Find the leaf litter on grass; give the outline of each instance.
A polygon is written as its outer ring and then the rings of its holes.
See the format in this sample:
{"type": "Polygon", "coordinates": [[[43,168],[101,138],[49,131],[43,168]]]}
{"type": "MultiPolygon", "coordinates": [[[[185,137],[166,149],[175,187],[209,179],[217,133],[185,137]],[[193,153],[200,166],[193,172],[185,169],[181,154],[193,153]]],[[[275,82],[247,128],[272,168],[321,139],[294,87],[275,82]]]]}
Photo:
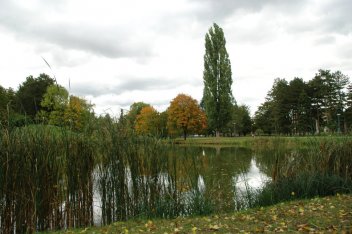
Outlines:
{"type": "MultiPolygon", "coordinates": [[[[332,197],[316,198],[308,200],[293,201],[285,203],[281,203],[274,206],[257,208],[239,212],[219,214],[201,217],[179,217],[174,219],[136,220],[124,222],[117,222],[112,225],[99,228],[98,227],[86,228],[79,230],[73,230],[74,234],[82,232],[87,233],[159,233],[163,234],[180,233],[247,233],[278,232],[298,232],[321,233],[329,232],[348,233],[352,233],[352,195],[338,195],[332,197]]],[[[71,230],[65,233],[73,233],[71,230]]]]}

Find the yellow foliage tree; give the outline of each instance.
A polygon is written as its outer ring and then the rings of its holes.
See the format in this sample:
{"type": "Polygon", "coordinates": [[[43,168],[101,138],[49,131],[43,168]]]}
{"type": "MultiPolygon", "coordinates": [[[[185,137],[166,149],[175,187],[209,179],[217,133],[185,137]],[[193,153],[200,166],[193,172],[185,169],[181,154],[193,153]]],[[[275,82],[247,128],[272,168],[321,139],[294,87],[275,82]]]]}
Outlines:
{"type": "Polygon", "coordinates": [[[168,109],[168,121],[167,125],[169,130],[169,133],[173,135],[174,134],[180,131],[182,131],[185,140],[189,133],[200,133],[207,128],[206,121],[207,123],[205,113],[201,109],[197,101],[190,96],[184,94],[180,94],[172,100],[168,109]]]}
{"type": "Polygon", "coordinates": [[[66,107],[64,116],[66,124],[70,126],[72,129],[77,130],[82,130],[83,127],[85,123],[88,119],[90,114],[91,114],[92,105],[87,103],[88,102],[84,99],[71,95],[70,98],[67,108],[66,107]]]}
{"type": "Polygon", "coordinates": [[[158,133],[158,120],[159,114],[153,107],[149,106],[144,106],[141,110],[136,119],[135,129],[138,134],[149,135],[157,135],[158,133]]]}

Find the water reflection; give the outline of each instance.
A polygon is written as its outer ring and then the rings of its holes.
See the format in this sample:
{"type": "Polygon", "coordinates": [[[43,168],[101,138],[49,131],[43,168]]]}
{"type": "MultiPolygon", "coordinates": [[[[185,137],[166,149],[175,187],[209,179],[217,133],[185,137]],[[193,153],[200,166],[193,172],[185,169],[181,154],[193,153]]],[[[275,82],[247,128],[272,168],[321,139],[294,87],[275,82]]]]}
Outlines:
{"type": "Polygon", "coordinates": [[[269,177],[258,168],[257,163],[255,158],[252,158],[249,170],[246,172],[240,175],[241,176],[234,177],[234,187],[235,185],[237,191],[244,192],[249,188],[250,189],[258,189],[262,188],[265,184],[267,182],[271,180],[271,178],[269,177]]]}
{"type": "Polygon", "coordinates": [[[154,217],[170,217],[195,214],[206,214],[212,212],[222,212],[231,211],[247,207],[246,195],[247,191],[261,188],[266,181],[270,180],[269,176],[260,170],[255,157],[250,149],[245,148],[219,147],[214,148],[196,147],[174,147],[163,150],[162,154],[154,154],[148,155],[140,154],[132,160],[127,158],[112,161],[104,165],[99,165],[95,171],[94,224],[106,224],[118,220],[141,216],[154,217]]]}
{"type": "Polygon", "coordinates": [[[234,177],[233,176],[234,197],[235,195],[234,201],[236,210],[244,209],[251,206],[251,205],[255,200],[255,193],[265,186],[265,183],[271,180],[271,178],[261,171],[257,165],[256,159],[253,157],[251,161],[250,167],[248,171],[234,177]]]}

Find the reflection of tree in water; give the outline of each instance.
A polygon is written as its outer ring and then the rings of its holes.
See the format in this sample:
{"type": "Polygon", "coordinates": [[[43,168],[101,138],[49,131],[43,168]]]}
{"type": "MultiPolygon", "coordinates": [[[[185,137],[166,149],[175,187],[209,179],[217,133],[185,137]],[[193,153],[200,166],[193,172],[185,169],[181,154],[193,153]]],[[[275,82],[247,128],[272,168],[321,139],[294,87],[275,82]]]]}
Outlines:
{"type": "Polygon", "coordinates": [[[257,150],[254,154],[255,159],[258,167],[261,171],[267,175],[267,176],[272,177],[274,172],[278,169],[280,169],[280,164],[285,162],[286,155],[290,152],[286,149],[277,148],[275,149],[267,149],[257,150]]]}
{"type": "Polygon", "coordinates": [[[144,147],[135,147],[125,156],[121,155],[107,165],[102,165],[100,177],[102,204],[102,213],[103,223],[109,223],[116,220],[126,219],[143,214],[150,217],[174,217],[180,215],[205,214],[214,209],[214,211],[229,211],[234,209],[234,193],[233,178],[249,170],[251,161],[251,150],[242,148],[220,148],[182,147],[169,147],[162,149],[156,147],[149,151],[144,147]]]}
{"type": "Polygon", "coordinates": [[[237,176],[241,173],[246,172],[249,170],[251,159],[251,150],[244,148],[219,148],[204,148],[205,156],[209,161],[209,165],[202,173],[204,178],[205,186],[205,191],[207,198],[211,199],[214,208],[218,211],[230,211],[234,209],[234,196],[233,177],[237,176]]]}

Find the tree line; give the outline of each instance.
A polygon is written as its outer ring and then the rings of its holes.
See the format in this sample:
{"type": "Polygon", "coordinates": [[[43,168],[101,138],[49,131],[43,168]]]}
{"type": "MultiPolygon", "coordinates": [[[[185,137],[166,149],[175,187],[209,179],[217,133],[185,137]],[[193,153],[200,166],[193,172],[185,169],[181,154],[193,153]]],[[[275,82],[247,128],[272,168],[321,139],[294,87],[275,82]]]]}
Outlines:
{"type": "Polygon", "coordinates": [[[324,70],[320,69],[312,79],[306,82],[301,78],[295,78],[289,82],[285,79],[277,78],[267,95],[264,103],[260,105],[255,113],[253,129],[258,134],[268,134],[299,135],[329,133],[349,133],[352,129],[352,86],[349,81],[349,77],[339,71],[333,72],[329,70],[324,70]]]}
{"type": "MultiPolygon", "coordinates": [[[[223,136],[246,135],[250,133],[259,135],[266,134],[296,135],[319,134],[323,132],[336,133],[346,133],[352,131],[352,87],[348,77],[339,71],[319,70],[311,80],[307,81],[297,77],[290,81],[280,78],[276,79],[264,102],[260,105],[252,118],[248,106],[236,104],[231,88],[233,80],[229,55],[226,49],[226,42],[223,29],[214,23],[205,36],[205,46],[203,80],[203,96],[200,103],[189,95],[179,94],[171,101],[167,110],[159,113],[153,106],[142,101],[133,103],[128,111],[121,114],[118,122],[123,123],[127,130],[142,135],[147,135],[161,137],[174,137],[181,136],[185,139],[189,134],[202,135],[223,136]]],[[[97,117],[94,113],[92,104],[83,98],[72,95],[63,87],[56,83],[54,79],[45,74],[41,74],[37,77],[29,76],[19,87],[17,91],[0,87],[0,120],[1,126],[13,127],[37,123],[68,127],[81,132],[91,120],[112,119],[109,115],[97,117]]]]}
{"type": "Polygon", "coordinates": [[[16,92],[12,88],[6,89],[0,86],[0,123],[2,127],[12,128],[30,124],[48,124],[62,127],[65,126],[69,127],[74,130],[82,130],[87,124],[90,118],[94,116],[93,107],[86,99],[73,95],[69,95],[69,92],[63,87],[55,82],[55,80],[48,75],[43,73],[38,76],[39,77],[28,76],[24,82],[21,84],[16,92]]]}

